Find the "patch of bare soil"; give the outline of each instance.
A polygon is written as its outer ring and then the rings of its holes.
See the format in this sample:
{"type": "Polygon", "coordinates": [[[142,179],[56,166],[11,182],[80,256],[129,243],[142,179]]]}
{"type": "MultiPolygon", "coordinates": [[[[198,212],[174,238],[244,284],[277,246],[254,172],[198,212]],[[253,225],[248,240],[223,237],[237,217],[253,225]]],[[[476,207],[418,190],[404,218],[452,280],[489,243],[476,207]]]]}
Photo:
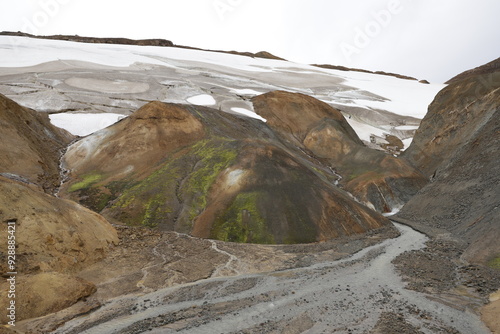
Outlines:
{"type": "Polygon", "coordinates": [[[500,314],[500,290],[490,296],[490,303],[481,309],[481,313],[482,319],[492,332],[493,334],[500,333],[500,319],[498,315],[500,314]]]}

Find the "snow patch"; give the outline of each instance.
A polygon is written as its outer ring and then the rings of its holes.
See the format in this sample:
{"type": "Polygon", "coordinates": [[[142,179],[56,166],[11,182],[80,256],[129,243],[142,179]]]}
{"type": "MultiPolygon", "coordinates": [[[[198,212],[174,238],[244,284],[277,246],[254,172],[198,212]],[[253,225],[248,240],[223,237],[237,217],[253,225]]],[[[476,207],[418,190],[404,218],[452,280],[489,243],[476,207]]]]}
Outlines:
{"type": "Polygon", "coordinates": [[[254,96],[263,94],[264,93],[251,89],[232,89],[232,91],[239,95],[250,95],[254,96]]]}
{"type": "Polygon", "coordinates": [[[74,135],[81,136],[86,136],[109,126],[126,117],[126,116],[120,114],[108,113],[93,114],[85,113],[62,113],[58,114],[53,114],[49,115],[50,120],[53,125],[66,130],[74,135]]]}
{"type": "Polygon", "coordinates": [[[242,178],[245,174],[246,173],[245,171],[240,169],[236,169],[228,173],[226,182],[229,186],[233,186],[237,184],[242,178]]]}
{"type": "Polygon", "coordinates": [[[351,126],[361,140],[369,142],[371,141],[371,135],[373,135],[384,138],[386,134],[390,133],[386,130],[364,123],[355,120],[351,118],[346,118],[346,120],[351,126]]]}
{"type": "Polygon", "coordinates": [[[267,120],[256,113],[247,109],[243,108],[236,107],[232,107],[231,110],[232,111],[236,113],[240,114],[253,118],[260,120],[264,122],[267,122],[267,120]]]}
{"type": "Polygon", "coordinates": [[[188,102],[195,105],[204,106],[211,106],[216,104],[216,100],[211,96],[207,94],[202,94],[200,95],[195,96],[188,98],[187,97],[187,102],[188,102]]]}
{"type": "Polygon", "coordinates": [[[397,130],[416,130],[420,127],[417,125],[402,125],[404,126],[398,126],[394,128],[397,130]]]}
{"type": "Polygon", "coordinates": [[[381,214],[384,215],[382,216],[388,217],[392,216],[396,214],[401,210],[403,206],[401,205],[402,206],[394,207],[391,212],[381,214]]]}
{"type": "Polygon", "coordinates": [[[404,149],[402,150],[406,150],[411,144],[413,140],[413,138],[409,138],[402,140],[402,141],[404,145],[404,149]]]}

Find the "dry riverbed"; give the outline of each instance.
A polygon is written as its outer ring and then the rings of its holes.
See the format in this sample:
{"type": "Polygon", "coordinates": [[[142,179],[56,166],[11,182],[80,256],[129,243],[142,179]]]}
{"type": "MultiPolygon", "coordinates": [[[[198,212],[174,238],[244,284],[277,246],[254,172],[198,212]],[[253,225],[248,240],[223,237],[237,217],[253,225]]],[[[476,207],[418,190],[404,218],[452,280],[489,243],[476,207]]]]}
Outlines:
{"type": "Polygon", "coordinates": [[[396,225],[400,235],[390,229],[361,238],[313,245],[273,246],[232,244],[191,238],[183,235],[124,228],[120,229],[122,243],[106,261],[83,273],[82,277],[94,280],[99,289],[93,297],[64,312],[21,324],[28,333],[39,333],[51,330],[55,333],[243,333],[490,333],[474,309],[482,303],[481,296],[471,290],[468,295],[457,293],[452,299],[444,297],[444,291],[456,288],[459,281],[435,290],[417,288],[422,284],[405,283],[397,271],[403,272],[403,278],[411,272],[415,252],[426,252],[426,247],[434,247],[427,237],[403,225],[396,225]],[[466,306],[457,307],[453,300],[458,300],[466,306]],[[126,264],[135,263],[135,268],[126,264]]]}

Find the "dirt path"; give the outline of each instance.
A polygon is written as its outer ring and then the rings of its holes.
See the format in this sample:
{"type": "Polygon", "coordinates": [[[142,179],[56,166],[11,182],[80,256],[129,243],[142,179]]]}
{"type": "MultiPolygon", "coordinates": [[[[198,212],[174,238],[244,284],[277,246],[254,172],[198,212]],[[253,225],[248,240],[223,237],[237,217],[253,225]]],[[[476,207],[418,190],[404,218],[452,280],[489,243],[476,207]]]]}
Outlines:
{"type": "MultiPolygon", "coordinates": [[[[55,333],[156,333],[289,333],[373,333],[382,315],[393,315],[402,323],[401,328],[416,328],[425,333],[489,333],[477,315],[452,308],[430,300],[423,294],[404,289],[404,284],[395,272],[391,261],[405,251],[423,248],[428,238],[408,227],[397,224],[402,236],[368,248],[344,260],[320,263],[301,268],[268,273],[208,279],[142,295],[134,295],[117,298],[91,314],[71,321],[55,333]]],[[[409,330],[398,333],[415,333],[409,330]]]]}

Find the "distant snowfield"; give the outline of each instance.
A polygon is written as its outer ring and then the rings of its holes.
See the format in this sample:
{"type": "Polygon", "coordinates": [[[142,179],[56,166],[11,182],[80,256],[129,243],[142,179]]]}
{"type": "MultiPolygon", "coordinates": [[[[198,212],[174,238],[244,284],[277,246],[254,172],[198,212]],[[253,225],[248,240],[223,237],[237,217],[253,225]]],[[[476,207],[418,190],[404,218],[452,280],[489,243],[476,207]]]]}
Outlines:
{"type": "Polygon", "coordinates": [[[165,66],[171,60],[193,61],[210,64],[221,65],[251,72],[269,72],[282,61],[252,58],[223,53],[168,47],[141,46],[125,45],[81,43],[53,40],[34,39],[24,37],[0,36],[0,67],[26,67],[57,60],[75,60],[95,63],[108,66],[119,67],[127,67],[137,63],[144,63],[165,66]]]}
{"type": "Polygon", "coordinates": [[[111,125],[126,117],[120,114],[104,113],[99,114],[79,113],[61,113],[59,114],[55,114],[49,115],[52,124],[66,130],[74,135],[81,136],[86,136],[111,125]]]}
{"type": "MultiPolygon", "coordinates": [[[[186,101],[191,104],[207,106],[219,105],[222,111],[237,113],[266,121],[251,110],[234,107],[247,98],[279,89],[307,94],[326,102],[355,118],[348,121],[361,139],[368,141],[371,134],[381,136],[393,130],[412,130],[416,128],[415,121],[406,124],[398,115],[422,119],[435,96],[446,85],[440,84],[423,84],[413,80],[406,80],[388,76],[351,71],[343,71],[327,69],[284,61],[256,58],[206,51],[165,47],[94,44],[4,36],[0,36],[0,89],[2,73],[12,73],[12,68],[21,68],[19,73],[29,73],[35,70],[28,67],[53,62],[60,62],[57,66],[52,63],[50,71],[58,71],[62,64],[73,67],[75,61],[109,67],[107,71],[135,73],[136,77],[126,78],[122,80],[110,80],[106,77],[68,78],[66,85],[101,93],[98,99],[105,98],[105,93],[128,94],[127,98],[136,102],[156,99],[166,102],[186,101]],[[362,119],[354,117],[359,108],[366,110],[382,110],[395,114],[395,122],[384,124],[369,121],[366,116],[362,119]],[[172,74],[152,83],[137,77],[142,71],[156,74],[161,68],[168,69],[172,74]],[[166,83],[171,86],[167,95],[161,96],[166,83]],[[212,94],[200,94],[217,89],[217,101],[212,94]]],[[[82,114],[56,114],[51,122],[75,134],[91,133],[102,128],[117,117],[104,114],[91,114],[86,122],[81,121],[82,114]]],[[[64,100],[57,100],[57,94],[47,93],[41,96],[52,96],[47,101],[28,94],[15,94],[14,89],[21,89],[11,84],[8,89],[13,92],[9,97],[23,99],[32,105],[36,100],[40,110],[66,109],[62,106],[71,103],[64,100]]],[[[406,144],[412,138],[405,138],[406,144]]],[[[94,73],[103,73],[94,69],[94,73]]],[[[127,114],[135,110],[130,109],[127,114]]]]}

